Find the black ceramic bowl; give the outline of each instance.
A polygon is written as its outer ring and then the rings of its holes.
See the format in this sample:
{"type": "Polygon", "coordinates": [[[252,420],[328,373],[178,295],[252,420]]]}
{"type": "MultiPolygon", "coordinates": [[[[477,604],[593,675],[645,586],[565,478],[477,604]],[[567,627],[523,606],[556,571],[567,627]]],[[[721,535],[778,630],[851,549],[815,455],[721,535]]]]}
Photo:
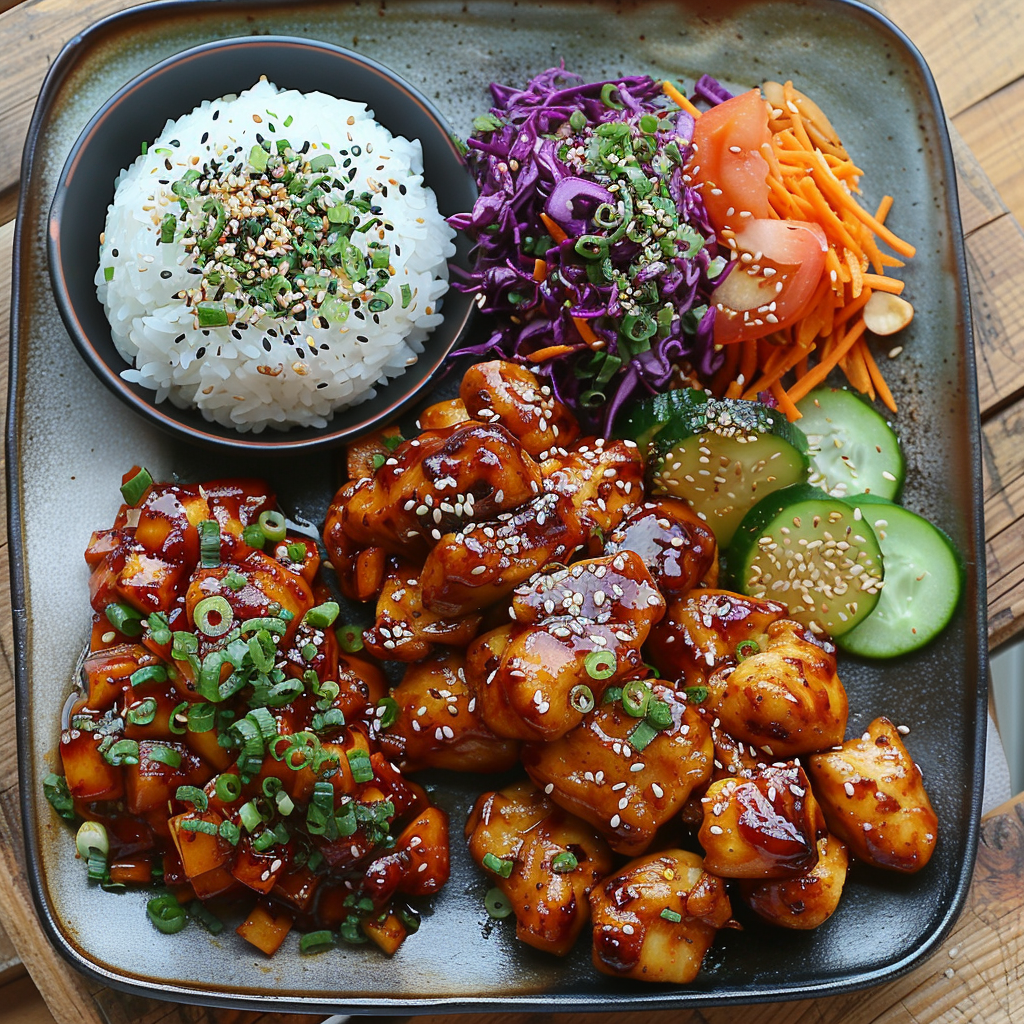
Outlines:
{"type": "MultiPolygon", "coordinates": [[[[427,392],[472,313],[471,297],[450,288],[442,304],[443,323],[432,332],[418,361],[399,376],[378,387],[373,398],[336,414],[326,427],[242,433],[205,420],[197,410],[180,410],[168,402],[155,403],[155,393],[121,378],[127,365],[114,347],[108,322],[92,281],[98,261],[98,243],[118,173],[137,157],[141,142],[155,139],[167,122],[191,111],[203,100],[243,91],[266,73],[278,87],[321,92],[366,104],[393,135],[421,140],[425,183],[433,189],[443,216],[471,208],[477,193],[473,179],[443,118],[425,97],[377,62],[321,41],[277,36],[224,39],[194,47],[158,63],[117,91],[90,120],[71,151],[56,188],[49,221],[50,272],[58,306],[74,344],[99,379],[128,405],[160,427],[187,440],[225,449],[255,453],[284,453],[328,447],[390,419],[427,392]]],[[[469,268],[468,241],[459,237],[453,265],[469,268]]]]}

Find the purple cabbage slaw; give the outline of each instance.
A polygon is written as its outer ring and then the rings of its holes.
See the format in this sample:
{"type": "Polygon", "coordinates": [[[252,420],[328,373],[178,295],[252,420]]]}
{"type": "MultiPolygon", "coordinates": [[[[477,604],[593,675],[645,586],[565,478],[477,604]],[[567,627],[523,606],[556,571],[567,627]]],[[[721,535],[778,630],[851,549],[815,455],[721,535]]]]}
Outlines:
{"type": "MultiPolygon", "coordinates": [[[[479,309],[496,317],[496,326],[486,341],[463,348],[462,353],[508,358],[527,365],[549,380],[555,395],[575,409],[582,422],[609,435],[623,403],[674,387],[691,368],[705,381],[720,367],[724,356],[713,347],[714,308],[708,299],[729,263],[721,256],[701,198],[682,172],[691,152],[694,118],[664,97],[660,82],[642,75],[590,83],[558,66],[536,76],[523,89],[491,84],[495,104],[488,115],[476,119],[468,153],[481,191],[472,211],[449,217],[449,224],[474,238],[477,257],[474,272],[454,286],[477,295],[479,309]],[[622,141],[635,170],[598,155],[622,141]],[[588,347],[575,321],[583,321],[605,343],[601,352],[588,347]],[[539,216],[544,211],[569,237],[556,244],[539,216]],[[556,345],[570,349],[536,363],[529,355],[556,345]],[[545,281],[534,280],[535,260],[545,260],[545,281]]],[[[715,79],[704,75],[695,86],[696,97],[714,105],[731,96],[715,79]]]]}

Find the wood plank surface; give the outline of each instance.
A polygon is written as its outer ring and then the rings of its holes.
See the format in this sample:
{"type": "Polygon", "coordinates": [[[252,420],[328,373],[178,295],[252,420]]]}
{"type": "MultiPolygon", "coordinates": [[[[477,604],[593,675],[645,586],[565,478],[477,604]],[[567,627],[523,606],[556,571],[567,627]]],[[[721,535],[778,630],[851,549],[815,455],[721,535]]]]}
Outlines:
{"type": "MultiPolygon", "coordinates": [[[[875,4],[905,30],[926,55],[957,133],[953,132],[975,317],[984,439],[987,554],[990,588],[990,641],[996,645],[1024,628],[1024,460],[1020,456],[1024,422],[1024,234],[1017,219],[1024,215],[1024,127],[1024,1],[1015,0],[876,0],[875,4]]],[[[1024,1019],[1024,807],[1020,799],[987,818],[968,908],[942,949],[917,970],[895,983],[847,997],[745,1008],[742,1013],[753,1024],[869,1024],[951,1024],[962,1021],[1015,1024],[1024,1019]]],[[[49,947],[36,921],[24,874],[16,779],[9,770],[0,776],[0,917],[56,1021],[95,1024],[202,1024],[206,1022],[302,1024],[316,1019],[207,1011],[123,996],[77,976],[49,947]]],[[[139,0],[0,0],[0,61],[6,86],[0,102],[0,151],[18,155],[42,78],[63,42],[95,20],[139,0]]],[[[0,280],[10,279],[13,205],[19,168],[16,158],[0,162],[0,280]]],[[[733,1024],[736,1009],[714,1009],[696,1013],[610,1015],[600,1020],[616,1024],[733,1024]]],[[[9,707],[14,683],[10,613],[0,604],[0,702],[9,707]]],[[[0,291],[0,405],[6,397],[8,290],[0,291]]],[[[0,730],[0,764],[15,765],[14,730],[0,730]]],[[[552,1015],[500,1015],[502,1024],[536,1024],[552,1015]]],[[[8,578],[6,529],[0,532],[0,578],[8,578]]],[[[498,1024],[498,1014],[458,1018],[459,1024],[498,1024]]],[[[566,1014],[558,1024],[592,1024],[594,1017],[566,1014]]],[[[0,519],[6,520],[6,503],[0,503],[0,519]]]]}

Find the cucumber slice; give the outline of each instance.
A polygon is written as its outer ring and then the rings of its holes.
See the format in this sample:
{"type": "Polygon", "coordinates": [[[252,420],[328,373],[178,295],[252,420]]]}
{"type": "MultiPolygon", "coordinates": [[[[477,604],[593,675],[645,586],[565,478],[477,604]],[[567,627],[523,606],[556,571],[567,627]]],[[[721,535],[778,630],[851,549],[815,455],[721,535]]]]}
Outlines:
{"type": "Polygon", "coordinates": [[[706,392],[688,388],[678,388],[661,393],[636,404],[632,409],[617,432],[622,438],[634,440],[643,452],[664,426],[680,418],[691,419],[705,414],[707,404],[711,396],[706,392]]]}
{"type": "Polygon", "coordinates": [[[727,555],[728,569],[740,591],[752,597],[773,599],[787,604],[790,616],[815,631],[841,636],[865,620],[877,604],[882,587],[883,561],[879,543],[866,521],[847,502],[826,496],[812,485],[802,484],[783,489],[758,502],[742,521],[727,555]]]}
{"type": "Polygon", "coordinates": [[[809,482],[837,498],[868,492],[891,500],[898,497],[904,481],[905,465],[898,439],[883,417],[864,399],[849,390],[820,387],[810,392],[797,406],[802,415],[798,425],[807,438],[811,463],[809,482]]]}
{"type": "Polygon", "coordinates": [[[959,556],[948,536],[924,518],[897,505],[867,495],[847,500],[872,528],[881,548],[885,562],[885,583],[878,603],[868,618],[840,639],[840,646],[849,653],[872,658],[889,658],[915,650],[930,642],[950,621],[960,601],[963,585],[963,570],[959,556]]]}
{"type": "Polygon", "coordinates": [[[758,402],[711,398],[705,392],[688,391],[671,400],[668,393],[648,401],[636,415],[636,423],[653,437],[648,446],[649,470],[653,492],[685,499],[712,529],[721,548],[728,545],[745,514],[761,497],[806,478],[808,464],[803,433],[789,424],[784,415],[758,402]],[[654,419],[665,417],[661,427],[654,430],[654,419]]]}

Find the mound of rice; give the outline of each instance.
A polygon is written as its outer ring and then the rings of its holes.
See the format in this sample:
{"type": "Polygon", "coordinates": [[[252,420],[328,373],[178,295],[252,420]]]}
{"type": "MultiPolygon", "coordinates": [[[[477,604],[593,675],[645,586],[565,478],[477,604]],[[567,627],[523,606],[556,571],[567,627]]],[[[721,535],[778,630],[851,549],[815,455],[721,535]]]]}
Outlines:
{"type": "Polygon", "coordinates": [[[265,80],[240,95],[207,102],[173,122],[117,180],[114,201],[108,210],[95,282],[119,353],[134,366],[121,376],[156,392],[156,400],[199,409],[205,418],[242,431],[325,425],[334,412],[372,396],[375,384],[400,374],[416,360],[431,329],[440,324],[439,303],[448,286],[447,258],[454,254],[453,233],[439,213],[434,193],[423,184],[421,144],[391,135],[363,105],[313,92],[281,91],[265,80]]]}

